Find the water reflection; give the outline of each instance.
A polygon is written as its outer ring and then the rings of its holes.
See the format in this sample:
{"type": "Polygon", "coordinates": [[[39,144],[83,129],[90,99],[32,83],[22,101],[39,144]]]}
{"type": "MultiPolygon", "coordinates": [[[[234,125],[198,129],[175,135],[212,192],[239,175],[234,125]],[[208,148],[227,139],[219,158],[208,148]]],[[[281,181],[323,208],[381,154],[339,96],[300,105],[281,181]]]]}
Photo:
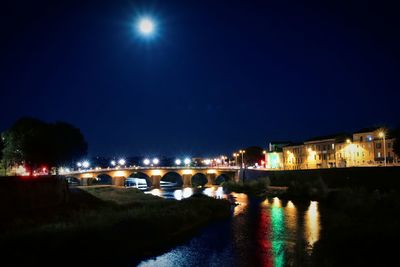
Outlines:
{"type": "Polygon", "coordinates": [[[312,200],[305,215],[305,236],[307,241],[308,241],[310,252],[311,252],[313,246],[316,241],[318,241],[320,232],[320,217],[318,209],[318,202],[312,200]]]}
{"type": "Polygon", "coordinates": [[[249,200],[247,195],[243,193],[233,193],[231,194],[235,200],[236,206],[235,206],[233,215],[236,216],[244,212],[248,206],[249,200]]]}
{"type": "Polygon", "coordinates": [[[192,194],[193,196],[193,189],[189,187],[187,187],[182,190],[180,189],[176,189],[174,192],[174,198],[177,200],[182,200],[183,198],[187,198],[191,196],[192,194]]]}
{"type": "Polygon", "coordinates": [[[219,199],[225,198],[227,197],[224,193],[222,186],[216,187],[212,186],[214,187],[209,187],[204,189],[203,192],[203,194],[207,195],[207,196],[219,199]]]}
{"type": "Polygon", "coordinates": [[[162,191],[159,189],[153,189],[149,191],[144,192],[147,194],[150,194],[155,196],[162,197],[162,191]]]}
{"type": "MultiPolygon", "coordinates": [[[[173,248],[168,252],[152,259],[141,262],[139,266],[274,266],[278,267],[285,266],[301,266],[312,251],[312,247],[319,238],[320,232],[320,217],[318,207],[318,202],[311,202],[308,207],[303,204],[296,205],[291,201],[283,201],[279,198],[267,199],[261,202],[250,198],[244,194],[234,193],[227,195],[223,193],[222,187],[210,187],[204,189],[202,193],[210,197],[234,199],[237,205],[233,206],[232,219],[210,225],[200,234],[184,244],[173,248]]],[[[187,188],[174,190],[172,195],[176,199],[184,199],[186,194],[189,195],[194,193],[187,188]]]]}
{"type": "Polygon", "coordinates": [[[272,230],[271,237],[272,249],[274,257],[274,266],[280,267],[284,265],[285,241],[285,228],[284,209],[283,211],[281,200],[275,197],[271,208],[271,226],[272,230]]]}

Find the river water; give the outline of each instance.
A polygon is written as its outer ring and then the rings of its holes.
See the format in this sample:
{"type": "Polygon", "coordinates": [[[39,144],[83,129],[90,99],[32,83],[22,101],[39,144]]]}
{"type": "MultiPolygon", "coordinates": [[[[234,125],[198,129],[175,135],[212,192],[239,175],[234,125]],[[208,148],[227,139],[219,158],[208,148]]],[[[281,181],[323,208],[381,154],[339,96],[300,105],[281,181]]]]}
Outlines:
{"type": "MultiPolygon", "coordinates": [[[[253,266],[302,266],[310,264],[310,257],[315,243],[319,238],[321,229],[318,202],[312,201],[308,203],[296,204],[291,201],[284,201],[277,198],[273,198],[262,200],[253,199],[244,194],[233,193],[229,195],[225,195],[221,187],[213,187],[204,189],[203,194],[218,198],[234,198],[238,206],[232,206],[232,215],[230,219],[211,224],[190,240],[183,244],[173,248],[164,254],[142,261],[138,266],[253,266]]],[[[193,193],[191,188],[172,190],[155,190],[146,192],[168,198],[182,199],[188,197],[193,193]]]]}

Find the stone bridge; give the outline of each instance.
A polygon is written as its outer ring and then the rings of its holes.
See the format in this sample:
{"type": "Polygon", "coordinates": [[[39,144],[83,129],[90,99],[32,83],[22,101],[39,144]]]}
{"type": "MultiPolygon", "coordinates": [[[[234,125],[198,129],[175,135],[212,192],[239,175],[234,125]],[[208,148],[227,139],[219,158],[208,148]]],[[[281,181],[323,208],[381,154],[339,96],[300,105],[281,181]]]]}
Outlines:
{"type": "Polygon", "coordinates": [[[241,173],[240,168],[230,167],[219,168],[199,167],[131,167],[127,168],[118,168],[96,169],[84,170],[60,174],[66,177],[76,179],[80,185],[90,185],[102,180],[114,185],[123,186],[127,178],[138,178],[146,180],[147,186],[155,188],[159,188],[162,180],[170,181],[172,177],[176,182],[184,187],[189,187],[193,185],[193,181],[203,181],[202,185],[212,185],[229,180],[239,181],[241,173]]]}

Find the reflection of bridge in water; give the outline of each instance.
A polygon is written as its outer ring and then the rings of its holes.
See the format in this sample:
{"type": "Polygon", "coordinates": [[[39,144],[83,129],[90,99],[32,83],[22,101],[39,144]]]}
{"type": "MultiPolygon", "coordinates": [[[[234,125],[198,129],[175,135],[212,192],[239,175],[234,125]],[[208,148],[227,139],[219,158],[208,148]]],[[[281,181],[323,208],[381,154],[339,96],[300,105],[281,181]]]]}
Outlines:
{"type": "Polygon", "coordinates": [[[145,181],[148,187],[158,188],[162,185],[174,184],[182,187],[204,185],[211,186],[209,185],[219,184],[224,181],[233,180],[238,181],[240,176],[240,169],[235,167],[218,167],[214,168],[206,167],[129,167],[131,168],[99,169],[91,169],[61,174],[67,177],[75,180],[81,185],[104,184],[111,184],[119,186],[122,186],[126,184],[127,180],[135,180],[130,178],[134,178],[138,180],[145,181]]]}

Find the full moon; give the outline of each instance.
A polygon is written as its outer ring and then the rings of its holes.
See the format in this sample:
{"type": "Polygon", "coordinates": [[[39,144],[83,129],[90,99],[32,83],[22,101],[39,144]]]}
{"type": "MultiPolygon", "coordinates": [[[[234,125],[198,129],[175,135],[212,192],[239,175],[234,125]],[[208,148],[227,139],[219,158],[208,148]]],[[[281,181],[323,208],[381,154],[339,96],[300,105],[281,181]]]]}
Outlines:
{"type": "Polygon", "coordinates": [[[152,20],[148,18],[143,18],[141,19],[140,19],[138,24],[138,28],[141,33],[145,35],[150,35],[154,30],[154,24],[152,20]]]}

